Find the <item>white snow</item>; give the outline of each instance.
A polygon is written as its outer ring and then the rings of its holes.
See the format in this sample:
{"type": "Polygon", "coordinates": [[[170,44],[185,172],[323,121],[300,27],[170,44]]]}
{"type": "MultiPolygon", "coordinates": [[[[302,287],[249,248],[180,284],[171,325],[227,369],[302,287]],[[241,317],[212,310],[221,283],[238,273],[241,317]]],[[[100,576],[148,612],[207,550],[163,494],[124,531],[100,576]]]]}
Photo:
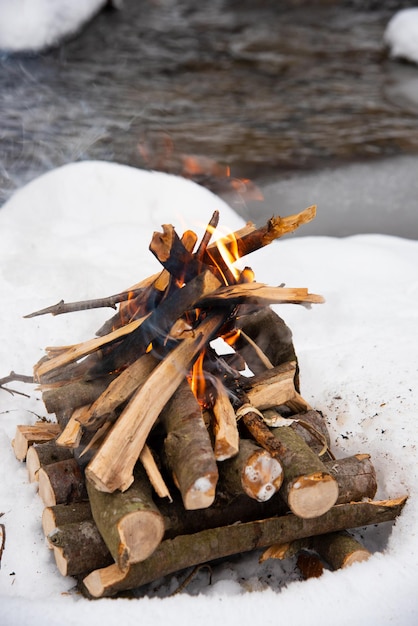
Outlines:
{"type": "Polygon", "coordinates": [[[106,4],[106,0],[0,0],[0,49],[12,52],[25,51],[39,51],[59,43],[63,39],[76,33],[106,4]]]}
{"type": "Polygon", "coordinates": [[[388,24],[384,34],[384,42],[389,46],[391,57],[405,59],[418,64],[418,8],[414,7],[401,10],[394,14],[388,24]]]}
{"type": "MultiPolygon", "coordinates": [[[[232,559],[214,569],[210,585],[208,573],[202,571],[186,592],[172,597],[89,601],[74,592],[74,580],[60,576],[41,531],[42,504],[34,486],[28,482],[25,466],[15,460],[10,443],[17,424],[35,422],[34,414],[45,415],[44,405],[31,385],[10,385],[30,393],[30,399],[0,391],[0,513],[7,532],[0,572],[0,623],[5,626],[72,624],[112,624],[123,619],[125,626],[136,623],[179,626],[196,621],[203,626],[221,621],[231,624],[277,623],[298,624],[395,624],[405,626],[417,623],[418,523],[417,414],[418,241],[375,234],[338,239],[327,237],[290,237],[270,245],[247,259],[258,280],[274,285],[303,286],[326,297],[326,303],[310,310],[290,304],[277,308],[292,330],[301,366],[302,395],[328,418],[334,451],[339,457],[361,452],[370,453],[377,472],[379,499],[409,494],[409,500],[393,528],[387,524],[361,532],[368,547],[377,551],[369,561],[306,582],[298,581],[293,561],[267,561],[259,566],[257,552],[232,559]]],[[[201,233],[213,210],[220,209],[221,224],[236,229],[243,221],[220,199],[193,183],[161,173],[150,173],[115,164],[94,162],[69,165],[43,176],[17,192],[0,211],[0,292],[2,311],[0,330],[0,377],[12,370],[28,374],[46,346],[66,344],[89,338],[112,312],[96,311],[23,319],[22,315],[56,302],[110,295],[153,273],[159,266],[148,249],[153,230],[172,222],[180,233],[188,227],[201,233]]],[[[174,577],[165,589],[174,591],[178,583],[174,577]]],[[[304,209],[292,207],[282,207],[282,213],[304,209]]]]}

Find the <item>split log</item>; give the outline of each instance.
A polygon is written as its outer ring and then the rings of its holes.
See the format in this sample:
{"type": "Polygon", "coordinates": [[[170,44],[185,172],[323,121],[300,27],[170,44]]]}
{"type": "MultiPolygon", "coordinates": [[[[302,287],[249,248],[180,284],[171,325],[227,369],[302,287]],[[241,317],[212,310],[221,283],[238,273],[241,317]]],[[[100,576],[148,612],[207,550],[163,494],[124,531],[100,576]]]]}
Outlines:
{"type": "Polygon", "coordinates": [[[306,519],[322,515],[334,505],[338,497],[338,483],[331,475],[318,457],[298,435],[287,426],[273,429],[269,429],[263,422],[262,416],[244,405],[240,410],[244,424],[256,441],[273,455],[281,460],[284,471],[284,478],[281,493],[293,513],[298,516],[306,519]]]}
{"type": "Polygon", "coordinates": [[[80,421],[82,420],[84,415],[88,413],[90,405],[85,405],[75,409],[64,428],[56,440],[58,446],[70,448],[76,448],[79,446],[83,432],[80,421]]]}
{"type": "Polygon", "coordinates": [[[98,490],[88,479],[86,483],[93,517],[108,548],[119,568],[124,570],[134,563],[142,561],[149,557],[161,542],[164,532],[164,521],[152,499],[151,488],[144,470],[139,467],[135,474],[135,480],[126,492],[105,493],[98,490]]]}
{"type": "Polygon", "coordinates": [[[58,528],[65,526],[68,524],[81,522],[87,520],[92,520],[92,516],[90,504],[87,500],[80,502],[75,502],[67,504],[61,504],[45,507],[42,514],[42,526],[44,534],[46,537],[58,528]]]}
{"type": "Polygon", "coordinates": [[[221,306],[232,301],[236,304],[250,304],[262,306],[272,304],[282,304],[286,303],[301,304],[319,304],[324,302],[324,298],[321,295],[309,293],[307,288],[289,288],[268,286],[262,283],[254,282],[251,282],[221,287],[215,291],[201,298],[196,304],[199,307],[221,306]]]}
{"type": "Polygon", "coordinates": [[[36,443],[43,443],[56,438],[62,430],[58,424],[46,422],[38,422],[33,425],[18,425],[16,429],[15,436],[12,441],[12,445],[16,458],[20,461],[24,461],[30,446],[36,443]]]}
{"type": "Polygon", "coordinates": [[[65,460],[71,459],[73,455],[71,450],[57,446],[55,439],[44,443],[32,445],[28,450],[26,458],[26,465],[28,472],[29,481],[34,482],[38,480],[38,475],[39,469],[43,466],[65,460]]]}
{"type": "Polygon", "coordinates": [[[264,449],[249,439],[241,439],[239,443],[239,452],[235,457],[220,464],[220,473],[221,487],[233,496],[245,493],[249,497],[260,502],[264,502],[270,499],[280,489],[283,479],[283,469],[280,461],[272,456],[264,449]]]}
{"type": "Polygon", "coordinates": [[[168,498],[171,503],[173,501],[166,483],[165,482],[152,452],[148,445],[145,444],[140,454],[139,459],[144,468],[150,482],[158,497],[163,498],[168,498]]]}
{"type": "Polygon", "coordinates": [[[239,450],[239,435],[235,411],[228,396],[226,389],[220,384],[216,384],[216,398],[212,410],[213,417],[214,447],[214,453],[217,461],[223,461],[235,456],[239,450]]]}
{"type": "Polygon", "coordinates": [[[56,529],[47,537],[54,550],[54,556],[58,569],[63,576],[73,576],[80,575],[91,570],[93,563],[97,563],[97,567],[101,568],[112,563],[112,558],[95,524],[92,520],[82,520],[84,521],[70,523],[56,529]]]}
{"type": "Polygon", "coordinates": [[[84,478],[77,461],[73,458],[41,467],[38,472],[39,490],[39,495],[46,506],[52,506],[58,504],[65,504],[71,502],[80,501],[87,498],[84,478]]]}
{"type": "Polygon", "coordinates": [[[296,363],[294,362],[287,362],[268,370],[261,374],[247,379],[248,383],[248,390],[246,390],[248,402],[259,410],[263,410],[285,404],[296,397],[296,390],[294,384],[294,379],[296,371],[296,363]]]}
{"type": "Polygon", "coordinates": [[[195,337],[185,339],[167,355],[165,359],[155,368],[142,387],[132,398],[118,419],[104,443],[86,469],[86,474],[99,490],[110,492],[119,489],[126,490],[133,481],[132,471],[147,438],[160,412],[184,378],[190,367],[192,361],[202,348],[215,334],[224,320],[224,314],[214,314],[207,318],[198,326],[195,337]]]}
{"type": "Polygon", "coordinates": [[[279,542],[289,542],[299,538],[394,520],[400,514],[407,498],[403,497],[394,500],[358,503],[335,506],[318,518],[302,519],[292,514],[202,531],[191,535],[178,536],[170,540],[163,541],[151,557],[142,563],[133,566],[123,573],[115,564],[92,572],[83,579],[83,592],[94,598],[114,595],[121,591],[138,587],[185,568],[217,559],[267,546],[279,542]]]}
{"type": "Polygon", "coordinates": [[[202,415],[201,409],[188,383],[185,379],[179,386],[161,413],[160,418],[167,434],[164,443],[164,449],[168,465],[172,473],[176,485],[180,491],[185,509],[196,509],[205,508],[213,504],[218,476],[218,470],[210,439],[202,415]]]}

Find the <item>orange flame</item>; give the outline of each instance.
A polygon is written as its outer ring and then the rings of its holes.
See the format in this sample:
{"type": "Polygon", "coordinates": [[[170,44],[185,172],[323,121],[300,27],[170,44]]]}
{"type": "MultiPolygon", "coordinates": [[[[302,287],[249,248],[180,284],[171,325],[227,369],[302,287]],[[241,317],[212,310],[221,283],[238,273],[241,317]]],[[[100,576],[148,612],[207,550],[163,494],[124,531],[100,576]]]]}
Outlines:
{"type": "Polygon", "coordinates": [[[190,373],[188,377],[188,381],[192,391],[199,403],[202,407],[206,404],[205,400],[206,384],[203,366],[205,354],[204,349],[199,355],[194,364],[190,373]]]}

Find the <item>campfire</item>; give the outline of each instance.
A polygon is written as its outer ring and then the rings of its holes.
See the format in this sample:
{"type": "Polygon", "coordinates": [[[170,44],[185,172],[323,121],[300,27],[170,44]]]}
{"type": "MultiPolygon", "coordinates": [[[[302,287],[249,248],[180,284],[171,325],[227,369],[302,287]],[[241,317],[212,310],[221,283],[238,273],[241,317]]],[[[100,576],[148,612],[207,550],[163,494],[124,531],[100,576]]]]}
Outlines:
{"type": "Polygon", "coordinates": [[[153,234],[150,247],[163,270],[120,293],[103,299],[58,304],[28,315],[59,314],[105,306],[118,310],[90,340],[75,345],[46,348],[46,355],[34,366],[34,380],[40,387],[45,407],[57,419],[18,427],[13,444],[17,459],[26,460],[30,480],[39,482],[39,494],[45,505],[42,524],[61,574],[76,576],[85,595],[97,598],[139,587],[167,575],[241,552],[264,548],[263,559],[299,554],[298,565],[304,575],[325,563],[333,570],[371,555],[346,529],[393,520],[401,513],[406,497],[375,502],[376,475],[368,453],[340,459],[334,458],[324,416],[309,405],[300,393],[298,362],[290,330],[270,305],[290,302],[305,306],[323,303],[323,298],[304,289],[258,283],[251,268],[237,269],[236,262],[315,218],[315,206],[293,216],[272,218],[260,229],[250,223],[238,231],[211,243],[220,216],[214,213],[201,240],[190,230],[179,236],[172,224],[153,234]]]}

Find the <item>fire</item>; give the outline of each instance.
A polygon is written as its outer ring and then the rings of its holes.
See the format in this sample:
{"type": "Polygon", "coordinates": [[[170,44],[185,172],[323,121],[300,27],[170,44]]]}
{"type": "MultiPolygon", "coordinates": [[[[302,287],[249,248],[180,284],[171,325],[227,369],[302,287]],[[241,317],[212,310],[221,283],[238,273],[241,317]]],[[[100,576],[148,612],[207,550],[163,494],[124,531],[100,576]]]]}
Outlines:
{"type": "Polygon", "coordinates": [[[205,398],[206,396],[206,383],[203,365],[205,356],[205,351],[202,351],[199,355],[194,364],[188,378],[189,383],[193,393],[201,406],[205,406],[206,402],[205,398]]]}

